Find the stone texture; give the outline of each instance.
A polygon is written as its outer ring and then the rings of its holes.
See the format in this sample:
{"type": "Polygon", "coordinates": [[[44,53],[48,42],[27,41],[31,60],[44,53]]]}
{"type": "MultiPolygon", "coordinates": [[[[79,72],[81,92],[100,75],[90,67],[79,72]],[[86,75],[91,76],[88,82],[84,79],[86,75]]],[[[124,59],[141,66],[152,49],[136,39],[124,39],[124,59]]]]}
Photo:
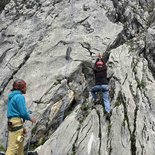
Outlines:
{"type": "Polygon", "coordinates": [[[77,136],[79,125],[78,121],[75,119],[76,113],[74,113],[69,116],[69,117],[65,119],[64,123],[61,124],[59,128],[52,136],[49,140],[45,142],[43,146],[41,146],[36,150],[38,153],[38,155],[45,154],[49,154],[58,155],[70,153],[72,152],[72,148],[77,136]]]}
{"type": "MultiPolygon", "coordinates": [[[[154,155],[155,147],[154,143],[155,139],[155,108],[154,104],[155,100],[155,89],[154,42],[155,38],[154,33],[154,4],[153,0],[146,1],[122,0],[72,0],[68,1],[62,0],[21,0],[11,0],[8,4],[2,0],[0,10],[0,96],[0,120],[1,124],[0,135],[0,145],[5,146],[6,142],[5,132],[6,130],[6,120],[7,96],[15,79],[22,78],[26,80],[28,87],[26,98],[28,108],[32,110],[35,117],[37,117],[38,122],[33,126],[27,122],[26,126],[32,133],[30,150],[37,152],[40,155],[96,155],[100,154],[109,155],[154,155]],[[108,67],[108,76],[111,77],[109,84],[112,116],[111,114],[110,122],[106,121],[102,105],[96,105],[94,110],[90,107],[93,105],[91,98],[90,89],[94,85],[93,80],[92,66],[96,57],[99,53],[104,54],[108,67]]],[[[26,139],[26,143],[30,136],[30,132],[26,139]]]]}

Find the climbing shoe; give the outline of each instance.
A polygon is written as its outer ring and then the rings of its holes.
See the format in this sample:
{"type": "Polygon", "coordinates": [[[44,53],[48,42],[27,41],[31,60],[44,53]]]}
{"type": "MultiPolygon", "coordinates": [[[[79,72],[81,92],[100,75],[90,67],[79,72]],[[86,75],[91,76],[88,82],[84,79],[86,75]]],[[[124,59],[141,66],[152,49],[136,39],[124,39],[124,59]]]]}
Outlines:
{"type": "Polygon", "coordinates": [[[109,121],[110,121],[111,114],[107,112],[106,111],[105,116],[106,120],[109,121]]]}

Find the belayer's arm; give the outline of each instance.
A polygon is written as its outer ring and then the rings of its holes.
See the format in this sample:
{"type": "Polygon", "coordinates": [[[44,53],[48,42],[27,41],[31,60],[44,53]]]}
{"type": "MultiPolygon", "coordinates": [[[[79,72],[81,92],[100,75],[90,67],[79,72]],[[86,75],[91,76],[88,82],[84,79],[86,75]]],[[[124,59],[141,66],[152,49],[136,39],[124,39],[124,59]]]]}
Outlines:
{"type": "Polygon", "coordinates": [[[20,115],[20,117],[24,119],[25,120],[31,120],[31,119],[27,111],[26,105],[25,98],[23,95],[19,95],[21,96],[18,96],[16,102],[17,100],[17,105],[20,115]]]}

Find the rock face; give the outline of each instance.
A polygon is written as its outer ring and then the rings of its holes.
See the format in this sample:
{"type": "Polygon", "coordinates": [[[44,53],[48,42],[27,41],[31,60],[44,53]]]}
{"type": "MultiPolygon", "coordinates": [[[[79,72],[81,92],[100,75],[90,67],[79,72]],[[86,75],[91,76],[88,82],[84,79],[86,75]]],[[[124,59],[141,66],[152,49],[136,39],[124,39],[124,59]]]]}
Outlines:
{"type": "Polygon", "coordinates": [[[11,1],[9,0],[1,0],[0,5],[0,11],[2,11],[4,9],[5,5],[9,3],[11,1]]]}
{"type": "Polygon", "coordinates": [[[1,124],[0,135],[0,147],[5,149],[6,141],[5,133],[7,126],[6,112],[7,104],[7,96],[15,79],[20,78],[24,79],[28,85],[27,95],[25,95],[28,106],[33,112],[38,121],[32,128],[27,122],[26,124],[33,135],[27,137],[25,147],[27,150],[27,140],[31,137],[31,145],[30,149],[39,155],[154,155],[155,149],[155,91],[155,37],[154,33],[155,23],[155,4],[153,0],[146,1],[142,0],[137,1],[131,0],[73,0],[12,0],[1,2],[0,27],[0,120],[1,124]],[[92,103],[90,91],[93,85],[93,76],[92,67],[98,53],[105,54],[108,67],[108,73],[111,78],[109,83],[110,89],[111,108],[112,114],[109,121],[106,121],[102,103],[96,106],[92,109],[92,103]]]}

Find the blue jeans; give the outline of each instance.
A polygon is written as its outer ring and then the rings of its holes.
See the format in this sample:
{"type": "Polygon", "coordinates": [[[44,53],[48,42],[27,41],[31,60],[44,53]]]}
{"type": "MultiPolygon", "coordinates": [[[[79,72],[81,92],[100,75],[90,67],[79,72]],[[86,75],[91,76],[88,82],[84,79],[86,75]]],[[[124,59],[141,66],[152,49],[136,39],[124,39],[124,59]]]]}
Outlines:
{"type": "Polygon", "coordinates": [[[109,93],[109,89],[108,85],[102,84],[104,85],[96,85],[93,87],[92,88],[91,93],[95,101],[96,99],[97,101],[97,92],[102,91],[102,95],[105,107],[105,111],[109,113],[110,112],[110,108],[109,93]]]}

